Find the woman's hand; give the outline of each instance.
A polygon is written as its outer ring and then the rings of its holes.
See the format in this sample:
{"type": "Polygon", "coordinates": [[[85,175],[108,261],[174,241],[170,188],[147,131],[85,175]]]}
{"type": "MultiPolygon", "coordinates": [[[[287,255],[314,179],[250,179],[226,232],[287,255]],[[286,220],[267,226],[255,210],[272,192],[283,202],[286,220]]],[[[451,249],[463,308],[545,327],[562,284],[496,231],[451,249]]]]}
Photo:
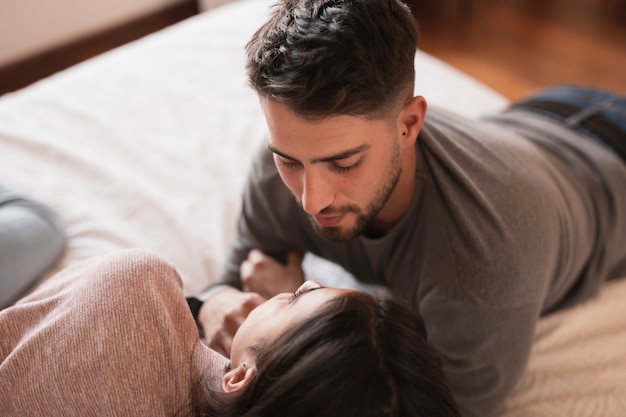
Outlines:
{"type": "Polygon", "coordinates": [[[282,264],[259,250],[251,250],[247,259],[241,264],[240,271],[242,285],[245,291],[257,293],[266,298],[270,298],[278,294],[288,292],[294,293],[304,282],[304,273],[302,267],[302,257],[298,252],[292,251],[287,254],[287,264],[282,264]]]}
{"type": "Polygon", "coordinates": [[[251,311],[266,300],[258,294],[250,292],[243,292],[231,287],[226,287],[220,290],[202,305],[198,315],[198,321],[202,330],[205,341],[209,347],[227,357],[229,357],[233,338],[236,332],[251,311]]]}

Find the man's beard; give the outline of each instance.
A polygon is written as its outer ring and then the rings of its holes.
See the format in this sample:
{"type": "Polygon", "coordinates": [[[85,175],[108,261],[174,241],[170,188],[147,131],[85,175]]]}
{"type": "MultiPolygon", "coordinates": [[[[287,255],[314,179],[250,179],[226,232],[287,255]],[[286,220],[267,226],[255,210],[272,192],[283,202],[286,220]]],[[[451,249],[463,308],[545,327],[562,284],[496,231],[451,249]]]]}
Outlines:
{"type": "Polygon", "coordinates": [[[338,215],[350,213],[356,214],[356,219],[355,224],[350,230],[344,230],[339,227],[323,227],[316,223],[312,216],[308,216],[314,228],[318,234],[327,239],[334,242],[346,242],[354,239],[363,234],[372,221],[376,218],[388,200],[395,188],[399,180],[402,171],[402,167],[399,146],[395,146],[392,154],[387,177],[384,184],[378,191],[374,197],[367,205],[364,212],[359,207],[352,205],[339,208],[328,207],[322,210],[320,214],[333,214],[338,215]]]}

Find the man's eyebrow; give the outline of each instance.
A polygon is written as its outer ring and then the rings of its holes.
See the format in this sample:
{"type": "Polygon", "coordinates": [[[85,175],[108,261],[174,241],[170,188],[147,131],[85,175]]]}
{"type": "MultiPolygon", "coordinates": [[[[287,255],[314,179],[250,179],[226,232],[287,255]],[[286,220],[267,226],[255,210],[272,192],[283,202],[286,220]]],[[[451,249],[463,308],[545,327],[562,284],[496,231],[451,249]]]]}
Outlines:
{"type": "MultiPolygon", "coordinates": [[[[331,162],[340,160],[348,158],[354,155],[366,151],[372,146],[368,144],[362,144],[360,146],[340,152],[340,153],[328,156],[313,159],[311,162],[314,163],[327,162],[331,162]]],[[[270,151],[288,160],[297,161],[297,159],[283,153],[274,147],[270,144],[266,145],[270,151]]]]}
{"type": "Polygon", "coordinates": [[[280,151],[271,145],[272,144],[267,144],[267,147],[269,151],[282,157],[282,158],[294,161],[298,161],[296,159],[285,154],[280,151]]]}

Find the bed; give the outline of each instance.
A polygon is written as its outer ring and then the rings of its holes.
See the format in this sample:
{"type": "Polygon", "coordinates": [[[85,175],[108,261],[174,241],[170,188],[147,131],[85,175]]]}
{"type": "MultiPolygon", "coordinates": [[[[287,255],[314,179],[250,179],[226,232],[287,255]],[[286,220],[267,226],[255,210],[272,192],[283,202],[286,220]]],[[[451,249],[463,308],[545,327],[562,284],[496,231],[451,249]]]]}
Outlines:
{"type": "MultiPolygon", "coordinates": [[[[75,66],[24,89],[0,98],[0,182],[9,188],[48,204],[61,215],[67,227],[67,248],[50,274],[85,258],[125,248],[138,247],[154,251],[176,265],[182,277],[187,295],[198,293],[213,280],[227,252],[239,206],[239,197],[253,150],[264,140],[265,126],[255,95],[245,86],[243,46],[265,17],[270,0],[240,0],[188,19],[166,29],[75,66]]],[[[626,279],[607,284],[598,298],[586,304],[543,318],[539,324],[528,369],[498,416],[502,417],[535,416],[625,416],[626,408],[626,279]]],[[[473,118],[503,108],[508,102],[497,93],[437,59],[418,50],[416,92],[425,96],[431,104],[444,106],[473,118]]],[[[320,259],[308,257],[306,269],[324,274],[342,273],[320,259]]]]}

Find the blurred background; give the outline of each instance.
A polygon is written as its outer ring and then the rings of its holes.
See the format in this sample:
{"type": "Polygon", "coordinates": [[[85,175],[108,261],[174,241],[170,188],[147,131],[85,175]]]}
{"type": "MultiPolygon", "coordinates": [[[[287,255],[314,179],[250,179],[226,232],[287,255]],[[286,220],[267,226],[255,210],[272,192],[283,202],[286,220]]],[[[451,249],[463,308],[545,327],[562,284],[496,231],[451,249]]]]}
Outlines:
{"type": "Polygon", "coordinates": [[[407,0],[420,26],[420,48],[460,69],[513,100],[530,91],[559,83],[581,83],[626,94],[626,0],[443,0],[433,1],[407,0]]]}
{"type": "MultiPolygon", "coordinates": [[[[558,83],[579,83],[626,93],[626,0],[407,0],[420,27],[420,49],[442,59],[511,99],[517,98],[532,90],[558,83]]],[[[83,60],[199,13],[234,0],[0,0],[0,95],[20,88],[83,60]]]]}

